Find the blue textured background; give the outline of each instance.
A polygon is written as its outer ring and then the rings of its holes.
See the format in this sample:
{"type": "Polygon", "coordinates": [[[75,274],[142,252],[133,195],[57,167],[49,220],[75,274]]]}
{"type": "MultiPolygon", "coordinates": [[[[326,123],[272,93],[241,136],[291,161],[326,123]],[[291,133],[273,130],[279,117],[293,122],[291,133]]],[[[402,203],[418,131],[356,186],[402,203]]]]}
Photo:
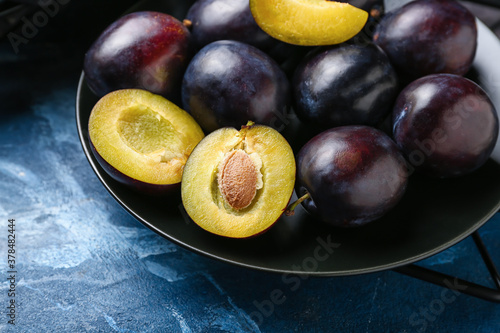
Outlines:
{"type": "MultiPolygon", "coordinates": [[[[16,55],[5,38],[0,45],[0,332],[338,332],[500,332],[500,306],[465,295],[454,295],[451,291],[390,271],[358,276],[334,278],[307,278],[296,284],[285,283],[280,275],[244,269],[197,255],[169,242],[146,228],[125,212],[106,191],[91,169],[82,151],[76,130],[74,106],[82,56],[88,42],[86,29],[61,29],[78,8],[82,21],[91,18],[96,32],[106,22],[106,13],[121,12],[127,5],[124,1],[120,6],[75,4],[64,14],[55,19],[16,55]],[[7,324],[7,221],[10,217],[16,219],[17,273],[16,297],[17,309],[16,327],[7,324]],[[271,306],[273,297],[280,303],[271,306]]],[[[489,286],[491,281],[472,240],[468,239],[420,264],[489,286]]],[[[500,215],[498,214],[479,231],[494,259],[500,265],[500,215]]]]}

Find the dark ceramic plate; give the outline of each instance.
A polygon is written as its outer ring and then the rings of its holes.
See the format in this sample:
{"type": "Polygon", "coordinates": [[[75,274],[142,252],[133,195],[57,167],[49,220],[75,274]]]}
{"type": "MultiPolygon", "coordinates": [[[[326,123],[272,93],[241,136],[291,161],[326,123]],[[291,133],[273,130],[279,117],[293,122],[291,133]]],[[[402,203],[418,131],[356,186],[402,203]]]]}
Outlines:
{"type": "MultiPolygon", "coordinates": [[[[129,212],[142,223],[164,237],[195,252],[238,265],[263,270],[284,273],[300,270],[319,276],[333,276],[359,274],[389,269],[417,261],[437,253],[461,241],[485,223],[500,207],[500,166],[492,160],[476,172],[464,178],[449,180],[432,180],[416,175],[412,175],[407,194],[397,208],[380,220],[359,229],[341,230],[322,226],[299,208],[295,217],[280,219],[267,233],[251,239],[240,240],[223,238],[206,232],[190,221],[182,207],[180,196],[168,201],[141,196],[117,183],[107,175],[99,165],[90,150],[88,138],[88,120],[91,109],[98,99],[88,90],[83,74],[78,89],[76,105],[76,116],[79,135],[85,153],[96,174],[113,197],[129,212]]],[[[497,60],[500,56],[500,43],[486,27],[479,22],[479,48],[474,70],[476,78],[490,94],[499,109],[499,96],[495,83],[500,81],[500,69],[497,60]]],[[[159,1],[150,0],[142,2],[131,10],[157,10],[167,12],[181,19],[191,3],[186,1],[159,1]]]]}

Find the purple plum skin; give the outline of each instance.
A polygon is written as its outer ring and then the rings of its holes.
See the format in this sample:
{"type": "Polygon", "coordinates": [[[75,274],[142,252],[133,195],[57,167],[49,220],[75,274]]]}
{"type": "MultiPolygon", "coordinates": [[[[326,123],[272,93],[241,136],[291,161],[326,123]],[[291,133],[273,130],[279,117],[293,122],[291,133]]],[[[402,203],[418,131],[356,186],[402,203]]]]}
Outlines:
{"type": "Polygon", "coordinates": [[[395,207],[405,193],[408,180],[408,171],[406,163],[395,144],[386,134],[375,128],[360,125],[337,127],[320,133],[303,146],[297,156],[297,179],[296,190],[299,197],[306,193],[310,194],[310,199],[305,200],[302,204],[307,211],[320,220],[328,224],[339,227],[354,227],[361,226],[378,219],[395,207]]]}
{"type": "Polygon", "coordinates": [[[482,88],[472,81],[460,76],[449,74],[434,74],[419,79],[413,82],[402,91],[398,97],[393,112],[393,135],[394,139],[405,155],[409,163],[417,170],[428,175],[439,178],[458,177],[472,172],[484,164],[491,154],[497,140],[499,127],[497,113],[493,104],[482,88]]]}
{"type": "Polygon", "coordinates": [[[192,55],[190,32],[180,21],[170,15],[157,12],[144,11],[136,12],[124,16],[113,23],[102,33],[89,49],[85,56],[84,63],[84,71],[87,83],[92,91],[99,97],[103,96],[112,91],[129,88],[144,89],[172,100],[178,97],[183,74],[192,55]]]}
{"type": "Polygon", "coordinates": [[[211,43],[204,47],[194,56],[185,73],[182,86],[182,104],[184,109],[189,112],[205,132],[210,132],[222,127],[229,126],[238,128],[250,121],[280,129],[283,125],[283,117],[287,115],[291,107],[290,85],[285,74],[274,60],[257,48],[241,42],[226,40],[211,43]]]}
{"type": "Polygon", "coordinates": [[[235,40],[243,42],[264,50],[268,49],[276,43],[276,40],[263,31],[257,24],[251,13],[248,0],[197,0],[190,8],[185,18],[192,22],[191,30],[194,44],[198,50],[212,42],[220,40],[235,40]]]}
{"type": "Polygon", "coordinates": [[[383,0],[341,0],[338,2],[344,2],[348,3],[353,6],[364,10],[368,12],[374,8],[383,8],[383,0]]]}
{"type": "Polygon", "coordinates": [[[398,77],[388,58],[380,48],[372,44],[364,45],[353,45],[346,44],[333,47],[306,58],[296,69],[292,83],[296,114],[303,120],[324,129],[336,126],[353,125],[364,125],[375,126],[390,113],[398,92],[398,77]]]}
{"type": "Polygon", "coordinates": [[[93,143],[89,140],[90,147],[93,155],[101,167],[112,179],[142,195],[147,195],[151,197],[160,197],[174,195],[180,192],[180,183],[170,184],[154,184],[146,183],[130,177],[124,174],[108,163],[97,151],[93,143]]]}
{"type": "Polygon", "coordinates": [[[475,18],[469,11],[455,0],[420,0],[411,2],[396,10],[385,15],[381,20],[375,32],[373,39],[387,54],[389,58],[398,71],[412,79],[435,73],[446,73],[462,75],[468,72],[474,59],[477,45],[477,30],[475,18]]]}
{"type": "Polygon", "coordinates": [[[197,0],[190,8],[186,15],[186,19],[191,22],[190,29],[194,47],[198,50],[213,42],[221,40],[233,40],[242,42],[256,47],[263,51],[273,58],[288,73],[293,71],[299,61],[311,47],[301,47],[280,41],[272,37],[262,30],[257,24],[251,12],[248,0],[197,0]]]}

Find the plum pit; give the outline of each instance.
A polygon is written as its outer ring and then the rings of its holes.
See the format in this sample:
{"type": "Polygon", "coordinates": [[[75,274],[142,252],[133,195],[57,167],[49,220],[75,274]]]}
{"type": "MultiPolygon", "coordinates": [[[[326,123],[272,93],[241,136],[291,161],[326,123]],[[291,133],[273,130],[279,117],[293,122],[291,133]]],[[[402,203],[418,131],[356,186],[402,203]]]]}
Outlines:
{"type": "Polygon", "coordinates": [[[295,161],[293,151],[283,136],[277,131],[267,126],[251,124],[242,127],[240,131],[231,127],[225,127],[212,132],[197,145],[188,159],[184,168],[181,185],[181,194],[184,207],[192,220],[202,228],[217,235],[234,238],[247,238],[263,233],[271,227],[282,215],[291,197],[295,180],[295,161]]]}
{"type": "Polygon", "coordinates": [[[257,166],[253,159],[244,150],[238,149],[231,151],[225,155],[224,159],[220,163],[217,181],[219,189],[226,203],[234,209],[239,210],[248,207],[254,199],[258,190],[262,187],[262,175],[259,170],[261,166],[257,166]]]}

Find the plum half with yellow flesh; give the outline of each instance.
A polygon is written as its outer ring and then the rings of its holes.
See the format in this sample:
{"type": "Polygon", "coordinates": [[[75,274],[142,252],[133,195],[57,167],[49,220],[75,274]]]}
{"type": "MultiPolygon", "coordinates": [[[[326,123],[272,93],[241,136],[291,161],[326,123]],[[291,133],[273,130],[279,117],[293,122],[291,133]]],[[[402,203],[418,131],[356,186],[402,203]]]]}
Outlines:
{"type": "Polygon", "coordinates": [[[292,44],[308,46],[330,45],[345,42],[361,31],[368,19],[368,12],[346,3],[338,1],[312,0],[250,0],[250,8],[256,22],[263,30],[276,39],[292,44]]]}
{"type": "Polygon", "coordinates": [[[282,215],[292,195],[295,181],[295,160],[293,152],[289,144],[279,132],[267,126],[249,123],[238,130],[231,127],[224,127],[213,132],[203,139],[192,152],[185,166],[181,186],[182,201],[187,213],[201,228],[218,235],[234,238],[246,238],[262,233],[271,227],[282,215]]]}
{"type": "Polygon", "coordinates": [[[204,136],[203,131],[191,116],[173,103],[162,97],[141,89],[124,89],[109,93],[99,100],[92,110],[89,120],[89,137],[94,155],[99,163],[108,174],[116,180],[147,194],[164,194],[179,186],[186,161],[196,145],[204,136]]]}

